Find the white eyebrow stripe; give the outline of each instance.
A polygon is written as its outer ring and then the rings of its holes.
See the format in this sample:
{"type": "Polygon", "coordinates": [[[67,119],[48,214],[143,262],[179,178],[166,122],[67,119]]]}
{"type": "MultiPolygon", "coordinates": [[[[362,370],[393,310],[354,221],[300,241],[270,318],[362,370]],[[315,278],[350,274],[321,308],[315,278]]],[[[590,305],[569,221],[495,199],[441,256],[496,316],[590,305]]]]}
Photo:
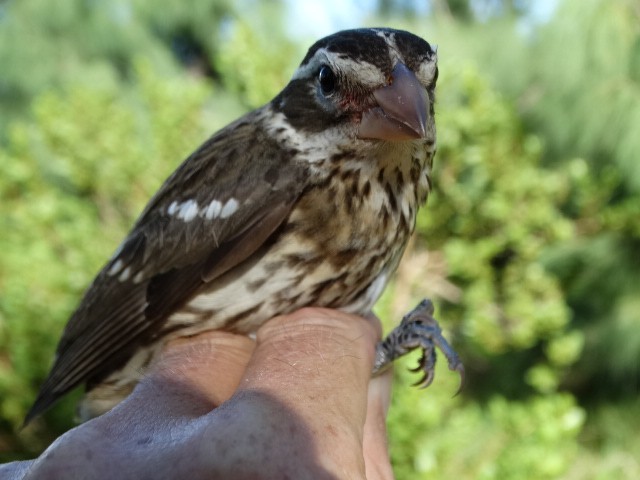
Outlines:
{"type": "Polygon", "coordinates": [[[311,59],[303,66],[299,67],[294,73],[291,80],[310,77],[312,71],[318,68],[321,64],[325,63],[329,63],[327,52],[326,48],[321,48],[316,51],[311,59]]]}
{"type": "Polygon", "coordinates": [[[234,198],[230,198],[225,204],[220,213],[220,218],[224,219],[229,217],[235,213],[238,209],[239,205],[239,202],[234,198]]]}
{"type": "Polygon", "coordinates": [[[320,65],[327,64],[333,69],[347,75],[357,76],[359,80],[364,86],[373,88],[386,83],[386,80],[381,70],[376,66],[365,61],[358,61],[329,52],[326,48],[321,48],[315,52],[314,56],[303,66],[298,68],[294,74],[292,80],[303,78],[307,78],[312,75],[315,70],[319,69],[320,65]]]}

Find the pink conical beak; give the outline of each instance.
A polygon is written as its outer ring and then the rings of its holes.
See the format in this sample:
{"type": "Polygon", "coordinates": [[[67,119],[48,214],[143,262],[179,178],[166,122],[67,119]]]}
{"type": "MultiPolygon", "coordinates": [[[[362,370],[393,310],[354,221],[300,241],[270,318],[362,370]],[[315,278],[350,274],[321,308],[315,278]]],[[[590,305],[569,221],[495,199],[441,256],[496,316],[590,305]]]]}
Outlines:
{"type": "Polygon", "coordinates": [[[379,106],[371,108],[363,113],[357,137],[393,141],[403,141],[424,138],[426,134],[427,107],[428,99],[426,91],[412,71],[402,63],[398,63],[393,69],[391,83],[374,91],[373,95],[379,106]]]}

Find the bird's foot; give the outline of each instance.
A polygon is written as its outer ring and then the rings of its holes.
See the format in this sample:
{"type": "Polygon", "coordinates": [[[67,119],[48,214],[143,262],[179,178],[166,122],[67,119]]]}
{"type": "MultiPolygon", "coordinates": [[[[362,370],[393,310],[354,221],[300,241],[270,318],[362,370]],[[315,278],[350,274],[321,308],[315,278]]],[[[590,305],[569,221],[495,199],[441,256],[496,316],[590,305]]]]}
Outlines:
{"type": "Polygon", "coordinates": [[[402,322],[382,341],[377,345],[375,362],[373,371],[374,375],[382,371],[387,367],[397,358],[417,348],[423,351],[417,367],[410,370],[416,372],[422,372],[423,376],[415,385],[425,388],[430,385],[434,377],[434,370],[436,359],[436,347],[440,349],[447,359],[450,370],[459,372],[461,379],[460,386],[456,394],[462,390],[465,379],[465,372],[464,367],[457,354],[444,337],[437,321],[433,318],[434,308],[433,303],[426,298],[413,310],[402,318],[402,322]]]}

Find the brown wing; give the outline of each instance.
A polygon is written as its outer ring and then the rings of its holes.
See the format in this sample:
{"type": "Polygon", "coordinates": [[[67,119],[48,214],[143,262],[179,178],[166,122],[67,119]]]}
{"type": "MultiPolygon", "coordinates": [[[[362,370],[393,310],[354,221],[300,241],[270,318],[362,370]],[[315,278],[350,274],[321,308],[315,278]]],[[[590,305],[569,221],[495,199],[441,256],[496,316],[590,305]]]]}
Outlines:
{"type": "Polygon", "coordinates": [[[64,330],[53,367],[26,419],[25,423],[44,411],[60,397],[79,384],[98,380],[119,367],[130,358],[137,346],[155,333],[171,313],[187,301],[203,283],[211,281],[240,263],[257,250],[286,218],[308,179],[306,168],[299,165],[255,124],[258,113],[252,113],[218,133],[187,159],[165,183],[151,201],[120,248],[95,279],[64,330]]]}

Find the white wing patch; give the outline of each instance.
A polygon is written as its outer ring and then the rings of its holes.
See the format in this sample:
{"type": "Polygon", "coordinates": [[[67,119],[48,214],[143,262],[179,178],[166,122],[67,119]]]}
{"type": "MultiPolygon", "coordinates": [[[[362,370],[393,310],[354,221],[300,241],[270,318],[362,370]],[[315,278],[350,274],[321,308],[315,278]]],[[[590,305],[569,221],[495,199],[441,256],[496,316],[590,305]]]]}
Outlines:
{"type": "Polygon", "coordinates": [[[231,216],[238,210],[239,202],[234,198],[229,198],[224,204],[220,201],[215,199],[210,202],[209,205],[201,209],[200,214],[202,216],[209,220],[217,218],[225,219],[231,216]]]}
{"type": "Polygon", "coordinates": [[[189,222],[197,216],[199,211],[198,207],[198,203],[194,200],[187,200],[180,205],[178,209],[177,218],[184,220],[185,222],[189,222]]]}
{"type": "Polygon", "coordinates": [[[176,212],[179,205],[180,204],[176,201],[173,201],[170,205],[167,210],[168,215],[174,215],[176,212]]]}
{"type": "Polygon", "coordinates": [[[121,259],[117,259],[113,264],[109,270],[107,271],[107,275],[113,277],[118,275],[117,279],[121,282],[125,282],[131,280],[135,284],[141,283],[144,279],[144,270],[140,270],[134,276],[131,266],[126,266],[126,269],[124,263],[121,259]]]}
{"type": "Polygon", "coordinates": [[[173,216],[186,222],[193,220],[199,213],[199,209],[197,201],[193,199],[189,199],[183,202],[173,201],[167,209],[167,215],[173,216]]]}
{"type": "Polygon", "coordinates": [[[225,219],[236,213],[240,205],[237,199],[231,198],[224,203],[219,200],[215,199],[200,209],[197,200],[191,199],[181,202],[173,201],[167,209],[167,214],[173,216],[186,222],[189,222],[199,216],[211,220],[218,218],[225,219]]]}
{"type": "Polygon", "coordinates": [[[234,198],[230,198],[225,204],[220,213],[220,218],[224,219],[229,217],[235,213],[238,209],[239,205],[238,201],[234,198]]]}
{"type": "Polygon", "coordinates": [[[222,209],[222,204],[220,201],[213,199],[207,207],[202,210],[202,212],[206,219],[210,220],[218,217],[222,209]]]}
{"type": "Polygon", "coordinates": [[[144,278],[144,272],[145,271],[141,270],[134,276],[133,281],[134,284],[138,284],[141,283],[144,278]]]}
{"type": "Polygon", "coordinates": [[[131,267],[126,267],[121,273],[118,278],[119,282],[123,282],[129,279],[130,277],[131,271],[131,267]]]}
{"type": "Polygon", "coordinates": [[[121,259],[117,259],[113,264],[109,270],[107,271],[107,275],[112,276],[113,276],[120,272],[124,265],[121,259]]]}
{"type": "MultiPolygon", "coordinates": [[[[176,201],[171,202],[166,210],[167,214],[183,221],[187,223],[199,216],[211,220],[218,218],[224,219],[228,218],[238,211],[240,204],[238,200],[234,198],[229,198],[225,203],[214,199],[209,204],[202,208],[199,207],[198,202],[194,199],[189,199],[182,202],[176,201]]],[[[143,281],[145,276],[143,270],[137,271],[132,270],[131,266],[127,266],[122,259],[117,257],[122,249],[122,244],[113,256],[115,259],[106,272],[107,276],[116,277],[121,283],[130,280],[135,284],[139,284],[143,281]]]]}

